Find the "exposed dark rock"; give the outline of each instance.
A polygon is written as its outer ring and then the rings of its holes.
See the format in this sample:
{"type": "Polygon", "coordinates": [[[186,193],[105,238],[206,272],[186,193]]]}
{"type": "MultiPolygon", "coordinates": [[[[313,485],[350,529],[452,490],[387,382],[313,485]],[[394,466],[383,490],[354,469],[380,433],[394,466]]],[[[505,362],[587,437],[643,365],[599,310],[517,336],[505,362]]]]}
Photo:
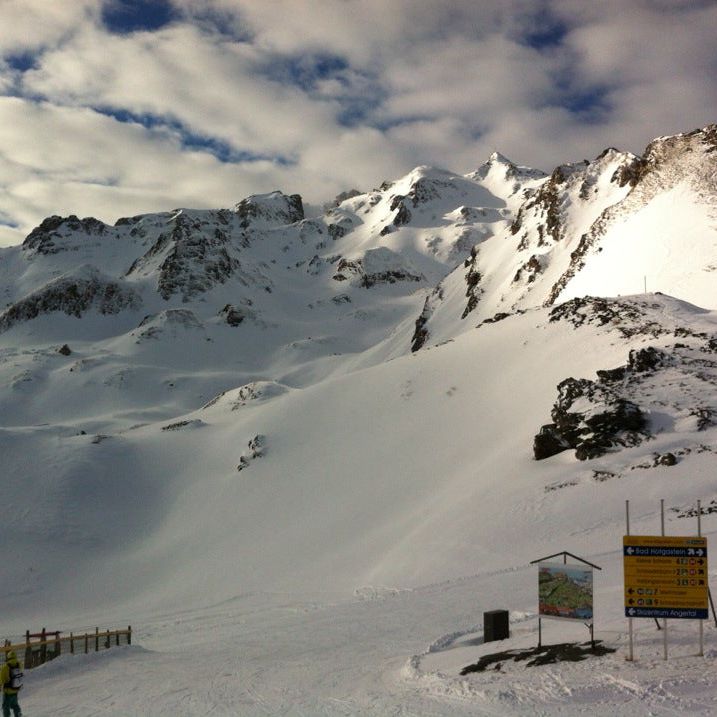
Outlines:
{"type": "Polygon", "coordinates": [[[161,428],[162,431],[174,431],[181,430],[187,428],[196,428],[204,426],[204,422],[199,419],[194,419],[190,420],[184,420],[169,424],[161,428]]]}
{"type": "Polygon", "coordinates": [[[420,275],[414,274],[406,270],[386,270],[364,275],[359,285],[365,288],[369,288],[377,284],[383,283],[392,284],[405,281],[412,282],[420,282],[424,278],[420,275]]]}
{"type": "Polygon", "coordinates": [[[327,208],[332,207],[337,207],[343,202],[354,197],[359,196],[363,193],[356,189],[351,189],[337,194],[333,201],[326,205],[327,208]]]}
{"type": "MultiPolygon", "coordinates": [[[[485,319],[477,326],[482,326],[483,324],[487,324],[496,323],[508,318],[512,314],[505,312],[497,312],[494,316],[485,319]]],[[[525,313],[521,310],[519,310],[515,313],[525,313]]]]}
{"type": "Polygon", "coordinates": [[[550,312],[549,317],[550,322],[567,321],[577,328],[586,324],[615,328],[626,338],[638,335],[650,335],[654,337],[667,333],[666,329],[653,321],[646,318],[645,312],[637,303],[597,297],[587,297],[576,298],[555,306],[550,312]]]}
{"type": "Polygon", "coordinates": [[[546,424],[541,427],[539,432],[534,438],[533,448],[535,460],[540,460],[557,454],[571,447],[569,443],[561,436],[555,424],[546,424]]]}
{"type": "Polygon", "coordinates": [[[42,314],[60,312],[79,318],[92,307],[102,315],[116,314],[125,309],[136,309],[142,304],[141,299],[135,290],[119,282],[111,280],[92,267],[86,265],[75,272],[58,278],[50,282],[40,289],[8,307],[0,315],[0,332],[6,331],[18,323],[33,319],[42,314]]]}
{"type": "Polygon", "coordinates": [[[393,219],[392,225],[388,225],[382,229],[381,235],[384,235],[393,231],[397,228],[410,222],[412,215],[406,203],[406,197],[403,195],[396,195],[391,199],[390,210],[396,212],[393,219]]]}
{"type": "Polygon", "coordinates": [[[709,407],[699,406],[689,410],[689,415],[694,416],[697,420],[697,427],[698,431],[703,431],[716,425],[717,425],[717,412],[709,407]]]}
{"type": "Polygon", "coordinates": [[[593,470],[593,479],[597,482],[604,482],[612,479],[618,477],[618,474],[605,470],[593,470]]]}
{"type": "Polygon", "coordinates": [[[377,284],[393,284],[399,282],[419,282],[424,280],[423,275],[416,273],[412,267],[406,266],[400,256],[386,248],[369,249],[362,258],[350,260],[345,258],[340,259],[336,268],[336,272],[332,278],[337,281],[342,281],[352,278],[357,285],[365,288],[369,288],[377,284]]]}
{"type": "Polygon", "coordinates": [[[329,236],[335,241],[341,238],[350,232],[354,225],[354,220],[348,216],[340,219],[337,222],[328,224],[327,229],[329,236]]]}
{"type": "Polygon", "coordinates": [[[100,236],[106,232],[107,225],[93,217],[80,219],[75,215],[64,217],[54,215],[47,218],[27,236],[22,245],[23,250],[34,250],[40,254],[49,255],[65,250],[61,243],[64,237],[71,233],[81,232],[87,235],[100,236]]]}
{"type": "Polygon", "coordinates": [[[219,314],[229,326],[234,327],[238,326],[247,318],[247,314],[243,309],[238,309],[231,304],[227,304],[219,313],[219,314]]]}
{"type": "Polygon", "coordinates": [[[629,369],[636,372],[643,372],[652,371],[658,368],[669,364],[670,360],[665,352],[653,347],[648,347],[635,350],[630,350],[628,364],[629,369]]]}
{"type": "Polygon", "coordinates": [[[558,397],[551,412],[553,423],[542,427],[534,442],[534,456],[538,460],[568,448],[574,448],[576,458],[583,460],[597,457],[617,447],[638,444],[649,434],[645,415],[635,403],[620,396],[603,384],[584,379],[567,378],[558,385],[558,397]]]}
{"type": "Polygon", "coordinates": [[[595,371],[601,383],[611,383],[623,380],[627,374],[627,366],[622,366],[614,369],[599,370],[595,371]]]}
{"type": "Polygon", "coordinates": [[[231,246],[230,237],[218,227],[208,227],[184,214],[179,214],[173,218],[171,231],[163,232],[144,256],[134,262],[127,275],[152,271],[158,258],[166,253],[158,268],[158,277],[157,290],[165,300],[169,300],[174,294],[180,293],[184,302],[220,284],[224,283],[240,269],[240,262],[228,253],[231,246]]]}
{"type": "Polygon", "coordinates": [[[482,276],[477,267],[478,250],[477,246],[472,246],[470,254],[470,258],[465,261],[464,266],[469,269],[465,276],[465,280],[467,286],[465,295],[468,300],[460,319],[464,319],[477,307],[482,291],[479,286],[482,276]]]}
{"type": "Polygon", "coordinates": [[[248,467],[253,460],[262,457],[266,454],[266,437],[260,434],[258,434],[251,439],[248,443],[248,450],[240,456],[239,463],[236,470],[241,471],[248,467]]]}
{"type": "Polygon", "coordinates": [[[244,199],[237,204],[234,211],[241,220],[240,226],[247,229],[255,220],[262,220],[268,223],[278,226],[295,223],[305,218],[302,199],[299,194],[285,195],[278,190],[269,194],[253,195],[244,199]]]}
{"type": "Polygon", "coordinates": [[[132,226],[138,223],[142,219],[144,215],[138,215],[131,217],[122,217],[117,220],[114,225],[115,227],[126,226],[132,226]]]}
{"type": "Polygon", "coordinates": [[[543,270],[543,266],[540,259],[537,255],[532,255],[529,260],[522,265],[517,271],[513,279],[514,284],[522,279],[524,274],[527,276],[526,283],[532,283],[543,270]]]}
{"type": "Polygon", "coordinates": [[[441,283],[426,298],[421,315],[416,319],[414,332],[411,342],[411,351],[415,352],[421,349],[426,343],[430,335],[427,325],[437,306],[444,299],[444,291],[441,283]]]}
{"type": "Polygon", "coordinates": [[[524,216],[524,207],[522,204],[516,215],[514,220],[510,223],[510,230],[511,234],[515,235],[519,232],[522,227],[524,216]]]}
{"type": "Polygon", "coordinates": [[[137,343],[142,343],[147,340],[157,340],[163,337],[186,339],[188,331],[194,332],[203,330],[203,325],[193,311],[185,309],[168,309],[157,313],[145,316],[138,326],[131,334],[137,337],[137,343]]]}
{"type": "Polygon", "coordinates": [[[615,172],[611,178],[611,182],[617,183],[621,188],[628,184],[632,187],[636,186],[647,171],[649,167],[648,162],[642,157],[635,157],[631,162],[621,165],[615,172]]]}
{"type": "Polygon", "coordinates": [[[439,187],[451,188],[450,182],[443,182],[439,180],[423,177],[416,180],[412,185],[407,196],[411,198],[414,209],[421,204],[440,198],[439,187]]]}
{"type": "Polygon", "coordinates": [[[676,456],[672,452],[668,452],[664,454],[659,454],[655,456],[654,465],[669,466],[667,467],[676,465],[678,461],[676,456]]]}
{"type": "Polygon", "coordinates": [[[400,207],[394,218],[394,226],[399,227],[408,224],[410,221],[412,216],[410,211],[404,203],[401,203],[400,207]]]}
{"type": "Polygon", "coordinates": [[[630,189],[624,199],[604,209],[586,233],[582,235],[575,250],[571,254],[570,265],[552,287],[545,304],[552,305],[571,279],[584,268],[588,255],[599,249],[600,240],[612,223],[640,210],[656,197],[683,182],[694,184],[699,193],[714,192],[717,187],[717,179],[712,162],[704,161],[701,166],[695,164],[694,155],[699,153],[705,155],[714,149],[713,139],[716,125],[711,125],[706,128],[689,133],[656,139],[648,145],[642,157],[637,157],[617,170],[611,179],[621,187],[629,185],[630,189]]]}
{"type": "Polygon", "coordinates": [[[64,356],[68,356],[72,354],[72,352],[70,348],[67,344],[63,344],[63,345],[59,350],[58,348],[58,353],[64,356]]]}

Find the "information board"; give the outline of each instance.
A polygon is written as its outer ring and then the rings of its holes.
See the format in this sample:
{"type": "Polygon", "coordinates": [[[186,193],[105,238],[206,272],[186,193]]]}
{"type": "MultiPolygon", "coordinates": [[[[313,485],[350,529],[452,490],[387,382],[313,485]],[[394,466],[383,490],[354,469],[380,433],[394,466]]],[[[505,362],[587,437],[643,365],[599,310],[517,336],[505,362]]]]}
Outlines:
{"type": "Polygon", "coordinates": [[[538,564],[539,592],[539,613],[541,617],[586,621],[592,621],[593,615],[593,572],[592,568],[577,564],[563,564],[542,562],[538,564]]]}
{"type": "Polygon", "coordinates": [[[703,619],[708,619],[708,593],[707,542],[705,537],[651,536],[631,536],[623,536],[625,616],[629,617],[703,619]]]}

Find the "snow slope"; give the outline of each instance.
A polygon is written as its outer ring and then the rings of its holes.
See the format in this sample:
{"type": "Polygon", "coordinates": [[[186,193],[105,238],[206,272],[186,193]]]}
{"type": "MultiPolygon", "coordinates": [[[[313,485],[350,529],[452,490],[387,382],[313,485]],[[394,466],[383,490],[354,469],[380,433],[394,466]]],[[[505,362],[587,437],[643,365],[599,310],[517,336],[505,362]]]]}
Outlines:
{"type": "MultiPolygon", "coordinates": [[[[677,662],[658,664],[660,642],[645,620],[638,627],[643,660],[626,668],[620,551],[626,498],[633,502],[633,533],[659,528],[659,500],[665,498],[671,535],[694,531],[694,501],[717,507],[712,475],[717,444],[717,312],[700,272],[713,260],[710,131],[656,141],[643,159],[610,150],[592,163],[562,166],[548,178],[495,155],[471,176],[420,167],[402,180],[342,201],[320,217],[304,218],[300,198],[275,193],[248,198],[231,210],[175,212],[121,220],[115,228],[88,220],[50,218],[20,247],[0,253],[0,284],[8,305],[0,317],[0,442],[4,471],[0,536],[8,554],[22,558],[2,562],[0,600],[6,637],[40,625],[68,630],[101,624],[134,624],[137,644],[96,656],[64,658],[28,674],[23,706],[34,714],[580,714],[711,714],[717,694],[715,631],[707,627],[707,657],[692,658],[690,626],[674,626],[677,662]],[[619,651],[590,663],[460,677],[458,671],[481,655],[481,613],[499,607],[511,609],[516,646],[536,639],[536,574],[529,561],[564,549],[604,566],[596,592],[596,634],[619,651]],[[601,455],[582,461],[569,449],[536,461],[533,442],[560,396],[556,387],[567,378],[584,379],[586,394],[569,409],[595,415],[593,390],[635,403],[646,421],[638,438],[618,429],[601,455]],[[680,271],[675,285],[699,295],[701,307],[663,294],[623,295],[636,257],[680,271]],[[564,301],[581,281],[597,295],[623,294],[619,299],[564,301]],[[553,302],[549,294],[571,267],[576,271],[553,302]],[[512,279],[535,251],[539,261],[512,279]]],[[[584,627],[554,624],[555,640],[584,640],[584,627]]],[[[711,511],[702,518],[708,538],[717,530],[711,511]]]]}

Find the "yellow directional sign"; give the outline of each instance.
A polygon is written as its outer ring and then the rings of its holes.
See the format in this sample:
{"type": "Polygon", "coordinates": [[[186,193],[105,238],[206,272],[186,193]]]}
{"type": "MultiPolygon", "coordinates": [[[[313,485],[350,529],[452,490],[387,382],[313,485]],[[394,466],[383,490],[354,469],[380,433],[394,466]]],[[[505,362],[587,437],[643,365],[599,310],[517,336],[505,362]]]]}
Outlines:
{"type": "Polygon", "coordinates": [[[654,617],[700,619],[708,619],[708,590],[707,545],[706,538],[690,536],[686,537],[668,536],[623,536],[625,608],[626,617],[654,617]]]}

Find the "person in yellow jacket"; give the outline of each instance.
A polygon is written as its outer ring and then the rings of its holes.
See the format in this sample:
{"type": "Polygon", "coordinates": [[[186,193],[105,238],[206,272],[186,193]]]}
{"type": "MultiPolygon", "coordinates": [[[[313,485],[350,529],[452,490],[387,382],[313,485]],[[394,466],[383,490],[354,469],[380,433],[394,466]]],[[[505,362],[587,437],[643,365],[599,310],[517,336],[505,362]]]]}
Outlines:
{"type": "Polygon", "coordinates": [[[6,653],[6,661],[0,669],[0,683],[2,683],[3,692],[2,713],[3,717],[10,717],[10,711],[12,710],[15,717],[21,717],[22,713],[18,700],[18,693],[22,686],[22,680],[23,674],[20,669],[20,666],[14,651],[11,650],[6,653]]]}

